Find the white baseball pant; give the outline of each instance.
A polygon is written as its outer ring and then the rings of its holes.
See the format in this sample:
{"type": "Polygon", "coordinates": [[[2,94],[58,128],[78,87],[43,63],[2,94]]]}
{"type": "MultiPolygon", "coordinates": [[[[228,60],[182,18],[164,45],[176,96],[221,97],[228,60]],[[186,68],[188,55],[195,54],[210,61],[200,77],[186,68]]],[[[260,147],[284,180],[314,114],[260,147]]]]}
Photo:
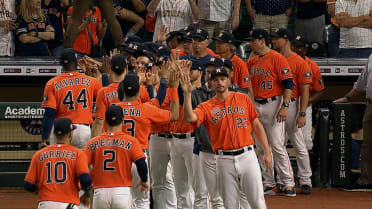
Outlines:
{"type": "MultiPolygon", "coordinates": [[[[295,186],[292,167],[291,166],[289,157],[287,153],[286,148],[284,144],[285,138],[285,122],[277,122],[276,116],[282,104],[282,96],[276,97],[277,99],[273,101],[271,100],[265,104],[261,104],[255,101],[254,105],[259,115],[259,119],[263,126],[267,135],[268,139],[269,145],[271,149],[273,160],[272,164],[275,165],[276,170],[280,178],[285,186],[295,186]]],[[[265,186],[275,187],[276,185],[275,179],[273,179],[274,173],[273,167],[269,172],[263,172],[263,182],[265,186]]],[[[263,158],[264,154],[262,148],[257,144],[258,155],[258,159],[262,168],[264,168],[263,162],[263,158]]]]}
{"type": "Polygon", "coordinates": [[[302,130],[307,150],[311,150],[313,148],[312,131],[312,105],[311,103],[307,106],[306,113],[306,124],[303,128],[302,130]]]}
{"type": "MultiPolygon", "coordinates": [[[[210,199],[211,207],[213,209],[224,209],[223,201],[220,195],[217,182],[216,161],[217,157],[214,153],[202,152],[202,150],[199,154],[200,161],[203,174],[204,178],[205,176],[206,186],[207,186],[210,199]]],[[[241,191],[240,194],[240,209],[250,209],[249,203],[248,203],[246,195],[241,191]]]]}
{"type": "Polygon", "coordinates": [[[180,139],[173,136],[172,140],[170,141],[171,147],[171,162],[173,170],[175,187],[176,191],[177,201],[177,209],[192,209],[192,200],[191,202],[192,194],[192,187],[191,189],[193,174],[192,167],[193,159],[193,155],[194,137],[191,136],[191,133],[187,133],[188,137],[184,139],[180,139]]]}
{"type": "MultiPolygon", "coordinates": [[[[69,204],[69,203],[58,202],[54,201],[40,201],[38,205],[38,209],[52,209],[50,208],[57,209],[66,209],[69,204]]],[[[74,209],[79,209],[79,206],[75,205],[71,208],[74,209]]]]}
{"type": "MultiPolygon", "coordinates": [[[[132,202],[133,208],[134,209],[149,209],[150,207],[150,192],[141,192],[139,187],[135,187],[138,183],[141,180],[139,175],[138,174],[137,168],[135,164],[136,163],[132,163],[131,173],[132,175],[132,183],[133,187],[131,187],[131,192],[133,200],[132,202]]],[[[148,162],[147,153],[145,153],[146,157],[146,163],[148,167],[148,162]]],[[[147,179],[150,181],[150,178],[147,179]]]]}
{"type": "MultiPolygon", "coordinates": [[[[91,130],[89,126],[88,125],[78,124],[73,124],[77,127],[76,128],[73,132],[72,136],[71,145],[83,150],[85,147],[87,143],[91,138],[91,130]]],[[[54,126],[51,131],[50,140],[50,144],[56,144],[56,138],[54,134],[54,126]]]]}
{"type": "MultiPolygon", "coordinates": [[[[311,186],[311,177],[312,173],[310,165],[309,155],[305,143],[303,134],[302,129],[297,127],[297,120],[299,113],[299,108],[300,102],[298,98],[296,101],[290,102],[290,106],[288,110],[288,113],[285,126],[288,138],[290,139],[295,151],[298,169],[298,173],[299,181],[300,185],[307,185],[311,186]]],[[[287,144],[288,139],[286,139],[284,144],[287,144]]]]}
{"type": "Polygon", "coordinates": [[[131,209],[131,203],[132,205],[131,196],[131,187],[114,187],[110,188],[99,188],[94,190],[93,203],[93,209],[131,209]]]}
{"type": "Polygon", "coordinates": [[[241,154],[236,156],[226,155],[217,155],[217,175],[218,185],[219,191],[223,200],[224,205],[225,209],[238,209],[240,204],[240,198],[241,190],[245,193],[248,201],[252,209],[266,209],[266,205],[264,197],[263,186],[262,181],[262,177],[259,164],[257,158],[256,154],[254,151],[253,146],[251,146],[251,150],[245,152],[241,154]]]}
{"type": "Polygon", "coordinates": [[[175,185],[174,185],[172,168],[170,162],[170,139],[158,136],[159,135],[153,134],[150,137],[149,147],[150,169],[152,193],[154,209],[172,209],[176,208],[177,203],[176,198],[175,185]]]}
{"type": "Polygon", "coordinates": [[[206,185],[206,181],[203,174],[202,170],[202,166],[201,164],[199,155],[193,154],[193,187],[195,194],[194,205],[193,209],[209,209],[210,205],[208,195],[208,190],[206,185]]]}

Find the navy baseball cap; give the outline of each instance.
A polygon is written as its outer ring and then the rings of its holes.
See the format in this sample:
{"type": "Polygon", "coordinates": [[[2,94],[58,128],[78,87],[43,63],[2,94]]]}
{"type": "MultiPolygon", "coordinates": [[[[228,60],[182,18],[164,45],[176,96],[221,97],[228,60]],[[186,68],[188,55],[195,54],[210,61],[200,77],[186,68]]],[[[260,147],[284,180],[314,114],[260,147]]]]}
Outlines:
{"type": "Polygon", "coordinates": [[[224,76],[228,77],[228,74],[225,68],[221,67],[218,67],[212,71],[211,74],[211,80],[215,78],[217,76],[224,76]]]}
{"type": "Polygon", "coordinates": [[[163,45],[159,45],[158,49],[159,53],[158,63],[159,62],[167,61],[169,58],[172,52],[171,51],[167,46],[163,45]]]}
{"type": "Polygon", "coordinates": [[[139,90],[140,87],[139,80],[138,76],[134,74],[127,74],[122,82],[123,82],[123,88],[125,95],[131,97],[136,95],[139,90]]]}
{"type": "Polygon", "coordinates": [[[223,62],[223,66],[226,67],[231,68],[229,69],[233,70],[233,64],[230,59],[225,58],[221,58],[221,59],[223,62]]]}
{"type": "Polygon", "coordinates": [[[288,29],[282,28],[280,28],[278,29],[270,35],[272,36],[270,37],[274,37],[288,39],[289,41],[293,41],[293,36],[292,31],[291,33],[288,29]]]}
{"type": "Polygon", "coordinates": [[[169,32],[166,36],[166,40],[167,42],[172,38],[179,35],[179,31],[173,31],[169,32]]]}
{"type": "Polygon", "coordinates": [[[209,39],[209,35],[208,31],[202,28],[197,28],[196,30],[192,32],[192,38],[199,38],[204,41],[204,40],[208,40],[209,39]]]}
{"type": "Polygon", "coordinates": [[[105,113],[105,120],[109,125],[114,126],[121,124],[122,120],[124,116],[123,115],[123,110],[120,106],[112,105],[108,107],[105,113]]]}
{"type": "Polygon", "coordinates": [[[147,41],[149,42],[145,42],[144,44],[145,48],[146,48],[151,52],[154,54],[159,55],[159,51],[158,49],[159,45],[153,42],[147,41]]]}
{"type": "Polygon", "coordinates": [[[308,40],[303,37],[298,35],[298,37],[297,35],[293,42],[294,44],[305,47],[305,48],[309,48],[309,44],[308,40]]]}
{"type": "Polygon", "coordinates": [[[205,67],[209,65],[212,65],[216,67],[221,67],[223,66],[223,62],[220,58],[216,57],[211,57],[204,65],[205,67]]]}
{"type": "Polygon", "coordinates": [[[72,122],[69,118],[63,117],[62,118],[58,118],[54,123],[54,134],[59,136],[64,135],[69,133],[73,130],[76,129],[76,126],[72,124],[72,122]]]}
{"type": "Polygon", "coordinates": [[[129,35],[131,36],[127,36],[124,38],[124,42],[128,44],[133,42],[142,43],[144,42],[143,39],[138,36],[134,35],[129,35]]]}
{"type": "Polygon", "coordinates": [[[214,37],[214,41],[215,40],[221,41],[225,43],[233,44],[235,43],[235,39],[232,33],[225,31],[223,32],[222,32],[216,37],[214,37]]]}
{"type": "Polygon", "coordinates": [[[152,62],[155,61],[155,58],[153,54],[143,43],[133,42],[129,44],[129,49],[128,51],[133,54],[133,56],[137,58],[137,57],[144,56],[149,58],[152,62]]]}
{"type": "Polygon", "coordinates": [[[77,61],[77,56],[75,50],[71,48],[64,48],[62,52],[61,51],[60,62],[63,66],[63,64],[67,64],[77,61]]]}
{"type": "Polygon", "coordinates": [[[123,73],[126,66],[127,65],[125,56],[121,54],[117,54],[113,56],[111,60],[111,68],[117,75],[121,75],[123,73]]]}
{"type": "Polygon", "coordinates": [[[269,34],[265,29],[259,28],[255,28],[257,29],[253,29],[250,33],[249,37],[245,38],[249,40],[258,39],[269,39],[269,34]]]}
{"type": "Polygon", "coordinates": [[[200,63],[201,62],[195,59],[190,60],[192,61],[191,71],[192,70],[197,70],[203,72],[204,70],[204,66],[200,63]]]}

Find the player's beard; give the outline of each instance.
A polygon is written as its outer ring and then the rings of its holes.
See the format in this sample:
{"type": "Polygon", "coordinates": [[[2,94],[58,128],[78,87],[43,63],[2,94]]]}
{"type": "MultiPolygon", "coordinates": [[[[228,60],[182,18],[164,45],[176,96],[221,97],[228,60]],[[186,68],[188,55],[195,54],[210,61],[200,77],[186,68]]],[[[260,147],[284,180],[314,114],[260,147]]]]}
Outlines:
{"type": "Polygon", "coordinates": [[[216,93],[222,93],[226,92],[227,88],[227,86],[225,86],[219,85],[218,87],[217,85],[215,89],[214,89],[216,93]]]}

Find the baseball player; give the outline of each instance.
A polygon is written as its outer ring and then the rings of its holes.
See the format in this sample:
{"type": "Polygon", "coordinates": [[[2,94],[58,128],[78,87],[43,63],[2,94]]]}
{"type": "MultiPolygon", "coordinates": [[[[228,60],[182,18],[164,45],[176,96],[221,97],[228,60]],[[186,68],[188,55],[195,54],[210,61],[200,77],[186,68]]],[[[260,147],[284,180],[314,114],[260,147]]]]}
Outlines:
{"type": "Polygon", "coordinates": [[[295,149],[298,168],[298,176],[302,194],[310,194],[311,190],[311,179],[312,171],[311,171],[309,155],[306,146],[301,128],[306,124],[306,109],[308,105],[310,84],[312,83],[312,76],[310,67],[306,63],[303,58],[298,55],[291,50],[291,43],[293,40],[293,35],[288,29],[280,28],[271,34],[274,49],[278,50],[287,60],[292,72],[294,85],[285,126],[287,135],[291,141],[295,149]]]}
{"type": "Polygon", "coordinates": [[[1,39],[0,44],[0,56],[14,56],[15,50],[15,45],[13,33],[13,30],[15,30],[19,27],[15,20],[17,19],[17,15],[15,11],[16,3],[16,1],[12,0],[3,0],[0,9],[0,35],[1,39]]]}
{"type": "Polygon", "coordinates": [[[124,116],[122,107],[116,106],[109,106],[105,113],[105,121],[108,131],[90,140],[85,148],[88,164],[92,166],[92,181],[94,186],[93,209],[130,209],[132,204],[131,199],[132,176],[131,173],[132,163],[135,163],[140,180],[135,186],[140,186],[141,191],[149,191],[148,172],[147,165],[145,159],[146,157],[142,150],[141,146],[137,139],[122,132],[122,124],[124,116]]]}
{"type": "Polygon", "coordinates": [[[199,104],[196,109],[192,110],[192,99],[191,94],[193,89],[189,75],[183,74],[181,78],[181,85],[185,95],[184,108],[184,116],[186,121],[197,127],[203,123],[211,139],[212,147],[217,156],[217,171],[218,187],[226,209],[234,209],[239,208],[239,196],[240,186],[247,196],[248,201],[252,208],[266,208],[259,164],[253,146],[254,142],[251,133],[252,129],[255,134],[260,144],[265,149],[265,154],[264,161],[268,170],[271,166],[271,155],[264,129],[258,119],[258,115],[251,101],[247,95],[229,91],[228,86],[230,82],[227,71],[222,68],[216,68],[211,74],[211,80],[212,88],[216,92],[216,96],[206,102],[199,104]]]}
{"type": "Polygon", "coordinates": [[[296,53],[302,57],[311,69],[312,77],[312,82],[310,88],[310,95],[308,105],[306,111],[306,123],[303,129],[302,129],[307,150],[311,151],[313,146],[312,135],[312,104],[319,99],[325,87],[318,65],[308,57],[306,56],[309,45],[308,41],[304,38],[300,36],[296,36],[296,37],[293,43],[294,49],[296,53]]]}
{"type": "Polygon", "coordinates": [[[233,65],[234,71],[234,73],[232,79],[233,82],[242,88],[246,90],[252,95],[253,95],[253,90],[249,83],[250,83],[249,74],[247,67],[243,60],[237,56],[236,57],[235,50],[235,39],[233,35],[229,32],[224,31],[226,32],[221,32],[218,36],[214,38],[216,45],[216,53],[220,56],[224,58],[230,59],[233,65]]]}
{"type": "Polygon", "coordinates": [[[54,124],[54,133],[58,143],[46,147],[36,152],[32,158],[31,163],[25,178],[24,187],[27,191],[38,193],[38,209],[67,209],[79,209],[78,205],[81,203],[87,205],[90,195],[92,186],[86,157],[83,151],[75,147],[70,145],[72,138],[72,132],[76,127],[70,119],[63,117],[56,120],[54,124]],[[84,194],[79,200],[79,193],[80,185],[82,190],[84,190],[84,194]]]}
{"type": "MultiPolygon", "coordinates": [[[[257,28],[251,31],[249,38],[250,47],[255,55],[247,61],[247,66],[250,71],[251,81],[254,94],[254,104],[259,115],[259,118],[265,129],[268,136],[269,142],[277,172],[284,184],[285,188],[284,195],[293,196],[296,192],[294,188],[295,184],[292,169],[289,158],[284,145],[284,128],[293,88],[293,77],[286,59],[281,55],[268,47],[269,39],[269,35],[266,30],[257,28]]],[[[267,172],[263,172],[263,181],[266,194],[275,194],[272,190],[276,185],[272,178],[274,172],[271,168],[271,173],[267,172]]],[[[262,155],[260,146],[257,146],[259,151],[258,156],[262,166],[262,155]]]]}
{"type": "MultiPolygon", "coordinates": [[[[92,77],[77,72],[77,61],[75,51],[70,48],[63,50],[60,58],[60,62],[63,67],[63,73],[60,74],[48,81],[44,89],[42,106],[45,110],[42,128],[42,143],[46,144],[50,134],[54,120],[63,117],[69,118],[77,128],[73,133],[71,145],[75,146],[83,150],[87,142],[90,138],[91,134],[90,126],[93,122],[92,115],[92,109],[93,99],[96,98],[98,92],[102,87],[99,81],[92,77]]],[[[51,144],[55,144],[55,139],[53,136],[49,139],[51,144]]]]}
{"type": "MultiPolygon", "coordinates": [[[[71,21],[68,25],[66,32],[66,36],[64,42],[64,48],[72,48],[76,38],[80,32],[78,29],[86,12],[92,4],[92,0],[74,0],[73,5],[74,9],[72,14],[71,21]]],[[[124,41],[122,31],[119,23],[117,20],[114,12],[113,1],[99,0],[96,2],[104,18],[107,22],[110,29],[115,47],[124,41]]]]}
{"type": "MultiPolygon", "coordinates": [[[[122,82],[124,96],[124,100],[116,105],[123,108],[124,116],[124,120],[122,127],[123,132],[128,134],[138,139],[143,150],[148,150],[148,139],[153,125],[162,125],[166,126],[169,122],[178,120],[179,114],[178,93],[177,95],[178,80],[172,73],[169,86],[171,93],[170,111],[160,109],[152,105],[138,101],[139,85],[138,77],[132,74],[128,74],[122,82]]],[[[149,208],[150,203],[149,200],[149,192],[142,193],[137,189],[133,187],[134,208],[149,208]]],[[[133,182],[139,181],[135,171],[135,165],[132,169],[133,182]]]]}

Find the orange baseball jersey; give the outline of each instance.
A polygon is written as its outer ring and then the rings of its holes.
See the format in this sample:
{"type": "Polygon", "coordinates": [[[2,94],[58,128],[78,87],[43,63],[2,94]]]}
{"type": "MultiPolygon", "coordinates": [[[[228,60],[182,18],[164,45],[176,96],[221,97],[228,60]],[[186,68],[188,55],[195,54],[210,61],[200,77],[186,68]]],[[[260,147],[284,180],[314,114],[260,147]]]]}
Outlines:
{"type": "Polygon", "coordinates": [[[230,92],[228,97],[225,101],[218,100],[214,97],[206,102],[199,104],[197,108],[194,109],[194,112],[197,116],[197,122],[192,123],[195,128],[202,124],[204,124],[211,139],[212,147],[213,151],[222,150],[229,150],[241,148],[249,145],[253,145],[254,143],[251,133],[252,129],[251,122],[259,116],[255,109],[253,104],[248,96],[244,94],[236,92],[230,92]]]}
{"type": "MultiPolygon", "coordinates": [[[[169,89],[170,88],[167,88],[165,97],[163,102],[160,107],[158,100],[156,99],[152,99],[155,100],[151,103],[154,105],[159,108],[160,108],[164,110],[168,110],[170,109],[171,93],[169,89]]],[[[163,124],[155,124],[152,126],[151,133],[170,133],[171,131],[171,123],[165,125],[163,124]]],[[[177,95],[178,97],[178,94],[177,95]]]]}
{"type": "MultiPolygon", "coordinates": [[[[96,101],[96,107],[94,111],[93,112],[93,117],[103,120],[104,120],[105,114],[106,109],[111,105],[120,102],[117,91],[119,86],[119,83],[115,82],[117,83],[112,83],[108,86],[101,89],[98,93],[98,95],[96,101]]],[[[149,95],[145,86],[141,85],[140,88],[140,98],[139,98],[142,103],[148,102],[151,100],[150,99],[149,95]]]]}
{"type": "Polygon", "coordinates": [[[66,117],[70,119],[74,124],[92,124],[93,121],[92,116],[92,110],[93,100],[97,95],[102,86],[98,80],[94,78],[78,72],[65,72],[67,73],[62,73],[48,81],[45,87],[44,92],[42,104],[42,108],[52,108],[56,110],[56,114],[55,119],[62,117],[66,117]]]}
{"type": "Polygon", "coordinates": [[[250,58],[247,62],[247,67],[250,71],[251,84],[252,84],[255,99],[256,98],[260,98],[264,99],[280,95],[282,95],[284,87],[282,81],[286,79],[293,78],[289,65],[285,57],[273,50],[270,50],[266,55],[262,56],[256,55],[250,58]]]}
{"type": "Polygon", "coordinates": [[[83,151],[70,145],[64,144],[54,144],[42,149],[35,153],[33,157],[25,179],[28,182],[38,186],[38,202],[43,201],[54,201],[68,203],[72,203],[78,205],[80,204],[79,191],[79,176],[83,174],[89,174],[89,171],[86,157],[83,151]]]}
{"type": "Polygon", "coordinates": [[[300,96],[300,87],[301,85],[310,84],[312,83],[312,75],[310,67],[307,65],[303,58],[301,58],[298,54],[294,53],[292,53],[287,59],[288,62],[293,76],[293,81],[294,85],[291,98],[296,98],[300,96]]]}
{"type": "Polygon", "coordinates": [[[325,88],[323,80],[321,75],[320,70],[317,64],[309,58],[307,57],[305,57],[305,61],[308,65],[310,68],[312,72],[312,83],[310,89],[310,94],[313,92],[320,91],[324,89],[325,88]]]}
{"type": "Polygon", "coordinates": [[[170,126],[171,132],[176,133],[192,133],[194,130],[194,126],[192,124],[188,123],[184,120],[183,112],[183,108],[180,104],[179,109],[179,119],[176,121],[171,122],[170,126]]]}
{"type": "Polygon", "coordinates": [[[137,139],[121,132],[105,132],[89,141],[84,150],[87,157],[87,161],[89,165],[93,165],[93,169],[91,173],[94,189],[98,188],[119,187],[128,187],[132,186],[132,179],[131,172],[132,162],[145,157],[140,144],[137,139]]]}
{"type": "Polygon", "coordinates": [[[171,115],[170,111],[161,109],[154,106],[148,103],[141,103],[142,102],[138,101],[133,102],[122,102],[115,104],[123,108],[124,118],[122,127],[122,131],[138,139],[143,149],[148,149],[148,138],[154,124],[167,125],[170,121],[171,115]]]}
{"type": "MultiPolygon", "coordinates": [[[[93,7],[94,12],[91,17],[91,22],[85,30],[83,31],[77,36],[73,45],[73,49],[78,52],[81,53],[86,54],[90,54],[92,45],[92,41],[89,35],[87,28],[89,27],[90,32],[93,39],[94,44],[98,44],[98,39],[96,33],[98,27],[97,26],[102,20],[100,11],[97,7],[93,7]]],[[[71,20],[71,19],[73,11],[73,7],[72,6],[68,9],[67,14],[67,25],[71,20]]],[[[83,19],[83,23],[85,23],[89,14],[89,11],[87,11],[83,19]]]]}
{"type": "Polygon", "coordinates": [[[246,88],[251,87],[250,78],[250,77],[247,66],[246,65],[242,59],[235,55],[230,58],[230,59],[233,65],[233,79],[232,77],[233,82],[242,88],[246,88]]]}
{"type": "MultiPolygon", "coordinates": [[[[174,49],[170,50],[173,52],[171,53],[178,54],[180,56],[186,56],[187,54],[185,53],[183,48],[179,49],[174,49]]],[[[206,51],[207,53],[213,56],[217,56],[216,55],[211,49],[207,48],[206,51]]]]}

